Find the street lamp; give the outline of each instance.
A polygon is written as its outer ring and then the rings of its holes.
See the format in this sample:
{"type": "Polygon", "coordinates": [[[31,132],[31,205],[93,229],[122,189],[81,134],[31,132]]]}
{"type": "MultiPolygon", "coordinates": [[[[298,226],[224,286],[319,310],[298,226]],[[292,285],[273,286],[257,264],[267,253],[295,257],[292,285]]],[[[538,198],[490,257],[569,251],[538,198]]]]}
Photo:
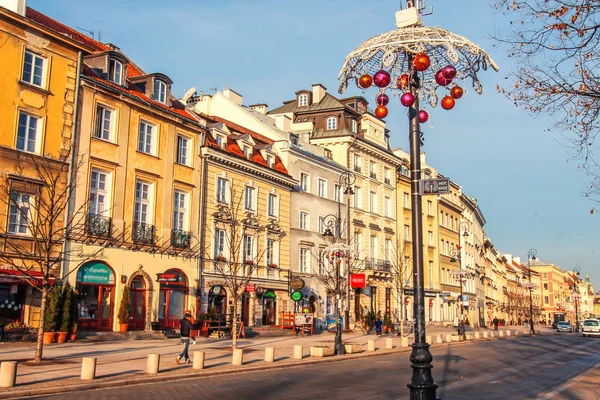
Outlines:
{"type": "Polygon", "coordinates": [[[530,286],[529,293],[530,323],[530,327],[531,333],[535,335],[534,324],[533,308],[532,293],[534,286],[531,279],[531,261],[536,261],[537,250],[533,248],[529,249],[527,254],[528,260],[528,278],[530,286]]]}
{"type": "Polygon", "coordinates": [[[441,104],[444,109],[452,109],[456,99],[462,96],[463,91],[456,83],[451,84],[452,80],[470,80],[476,93],[482,94],[482,85],[476,73],[491,66],[495,71],[499,69],[487,53],[467,39],[443,29],[422,26],[420,14],[424,7],[420,0],[407,0],[405,9],[396,13],[396,23],[397,29],[374,37],[366,41],[347,56],[338,77],[341,81],[339,92],[344,93],[349,84],[357,84],[365,90],[374,83],[379,89],[376,99],[378,106],[374,114],[379,118],[386,118],[388,111],[385,105],[390,101],[386,91],[401,97],[402,104],[408,107],[411,175],[412,241],[414,296],[415,339],[410,357],[413,371],[409,387],[411,400],[435,400],[437,387],[431,373],[433,359],[426,341],[422,222],[422,197],[420,189],[421,171],[421,147],[424,136],[419,124],[428,121],[428,113],[419,106],[420,100],[426,100],[433,109],[438,103],[438,96],[436,92],[450,90],[450,94],[443,97],[441,104]]]}
{"type": "MultiPolygon", "coordinates": [[[[463,336],[463,340],[467,341],[466,340],[466,336],[464,320],[464,307],[463,286],[465,282],[469,279],[473,277],[473,275],[471,272],[461,268],[459,265],[459,269],[451,271],[451,275],[460,283],[460,320],[458,330],[458,334],[463,336]]],[[[460,252],[454,249],[452,249],[450,253],[451,258],[450,262],[460,261],[460,252]]]]}
{"type": "Polygon", "coordinates": [[[578,303],[580,296],[578,288],[578,284],[580,273],[580,267],[576,266],[573,269],[574,279],[573,292],[574,290],[573,296],[572,294],[575,304],[575,309],[576,323],[575,332],[579,332],[579,320],[578,307],[578,303]]]}

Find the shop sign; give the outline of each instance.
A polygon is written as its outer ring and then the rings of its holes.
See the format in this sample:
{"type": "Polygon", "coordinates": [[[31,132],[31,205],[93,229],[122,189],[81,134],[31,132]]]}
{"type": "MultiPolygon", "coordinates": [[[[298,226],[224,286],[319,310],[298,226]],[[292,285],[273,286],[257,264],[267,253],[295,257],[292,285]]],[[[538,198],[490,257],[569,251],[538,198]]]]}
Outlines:
{"type": "Polygon", "coordinates": [[[172,286],[185,286],[186,284],[185,280],[182,277],[180,273],[159,273],[158,276],[158,281],[160,284],[172,286]]]}
{"type": "Polygon", "coordinates": [[[114,274],[110,268],[104,264],[91,262],[91,263],[85,264],[78,269],[76,279],[78,283],[112,284],[111,285],[115,284],[115,278],[114,274]]]}
{"type": "Polygon", "coordinates": [[[312,313],[296,313],[295,316],[295,326],[310,325],[314,324],[313,323],[314,317],[312,313]]]}
{"type": "MultiPolygon", "coordinates": [[[[414,289],[412,288],[405,288],[404,291],[404,295],[409,296],[414,296],[414,289]]],[[[436,297],[437,293],[433,291],[425,290],[425,297],[436,297]]]]}
{"type": "Polygon", "coordinates": [[[365,274],[350,274],[350,284],[352,288],[365,288],[366,286],[366,278],[365,274]]]}
{"type": "Polygon", "coordinates": [[[297,277],[292,279],[291,279],[289,284],[292,289],[297,290],[301,290],[305,285],[305,281],[301,278],[297,277]]]}
{"type": "Polygon", "coordinates": [[[292,292],[291,297],[292,300],[296,302],[300,301],[301,300],[303,296],[301,292],[296,290],[297,291],[292,292]]]}
{"type": "Polygon", "coordinates": [[[246,292],[251,293],[256,291],[256,289],[255,284],[252,284],[250,283],[246,285],[246,292]]]}

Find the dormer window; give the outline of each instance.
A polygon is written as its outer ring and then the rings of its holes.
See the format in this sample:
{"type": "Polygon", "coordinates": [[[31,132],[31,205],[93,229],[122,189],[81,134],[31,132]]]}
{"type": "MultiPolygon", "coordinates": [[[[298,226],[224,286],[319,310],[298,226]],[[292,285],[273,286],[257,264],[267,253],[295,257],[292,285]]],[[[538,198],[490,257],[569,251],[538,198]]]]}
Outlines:
{"type": "Polygon", "coordinates": [[[351,123],[351,130],[353,133],[357,133],[358,129],[358,122],[356,120],[352,120],[351,123]]]}
{"type": "Polygon", "coordinates": [[[154,94],[153,99],[161,103],[166,104],[166,100],[167,86],[164,82],[158,79],[155,79],[154,84],[154,94]]]}
{"type": "Polygon", "coordinates": [[[327,119],[327,130],[333,130],[337,129],[337,118],[335,117],[330,117],[328,118],[327,119]]]}
{"type": "Polygon", "coordinates": [[[272,168],[274,164],[274,157],[271,155],[267,155],[266,158],[266,162],[269,167],[272,168]]]}
{"type": "Polygon", "coordinates": [[[110,59],[109,64],[108,78],[110,81],[119,85],[122,85],[123,79],[123,67],[122,63],[114,59],[110,59]]]}
{"type": "Polygon", "coordinates": [[[225,137],[222,135],[218,135],[218,133],[215,137],[217,144],[220,148],[221,148],[225,147],[223,145],[225,141],[225,137]]]}
{"type": "Polygon", "coordinates": [[[290,140],[293,145],[298,145],[299,137],[297,134],[291,134],[290,136],[290,140]]]}
{"type": "Polygon", "coordinates": [[[243,153],[246,158],[249,158],[251,154],[251,147],[249,146],[243,146],[243,153]]]}
{"type": "Polygon", "coordinates": [[[298,106],[300,107],[307,106],[308,104],[308,95],[306,94],[301,94],[298,98],[298,106]]]}

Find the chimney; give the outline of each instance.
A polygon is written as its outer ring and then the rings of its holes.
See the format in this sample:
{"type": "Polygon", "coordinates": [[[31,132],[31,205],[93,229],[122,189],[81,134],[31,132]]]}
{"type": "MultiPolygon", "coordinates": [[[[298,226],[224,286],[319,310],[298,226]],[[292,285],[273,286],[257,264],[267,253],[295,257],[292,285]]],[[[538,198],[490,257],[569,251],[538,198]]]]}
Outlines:
{"type": "Polygon", "coordinates": [[[275,124],[277,128],[285,132],[290,132],[291,130],[291,119],[289,116],[285,115],[277,115],[273,118],[275,119],[275,124]]]}
{"type": "Polygon", "coordinates": [[[328,89],[321,84],[319,82],[318,84],[314,84],[312,85],[313,93],[312,100],[313,104],[319,103],[325,96],[327,90],[328,89]]]}
{"type": "Polygon", "coordinates": [[[258,112],[264,115],[266,115],[268,107],[268,105],[263,103],[259,104],[256,104],[248,106],[253,110],[258,112]]]}
{"type": "Polygon", "coordinates": [[[223,90],[223,95],[236,104],[240,106],[242,105],[242,103],[243,97],[239,94],[229,88],[223,90]]]}
{"type": "Polygon", "coordinates": [[[0,0],[0,7],[3,7],[22,16],[25,16],[26,10],[26,0],[0,0]]]}

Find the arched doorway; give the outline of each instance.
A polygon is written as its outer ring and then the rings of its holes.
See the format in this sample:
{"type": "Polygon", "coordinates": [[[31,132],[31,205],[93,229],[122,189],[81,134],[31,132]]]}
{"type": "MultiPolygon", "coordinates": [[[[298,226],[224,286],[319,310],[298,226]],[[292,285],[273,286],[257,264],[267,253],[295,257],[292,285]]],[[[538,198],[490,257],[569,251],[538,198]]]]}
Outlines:
{"type": "Polygon", "coordinates": [[[144,330],[146,322],[146,285],[143,278],[141,276],[137,276],[132,279],[130,286],[131,296],[131,312],[132,318],[129,327],[130,330],[144,330]]]}
{"type": "Polygon", "coordinates": [[[159,301],[158,318],[162,329],[169,328],[178,329],[180,325],[180,319],[183,318],[186,307],[186,298],[189,290],[187,278],[184,273],[176,269],[170,269],[163,273],[158,275],[158,280],[160,284],[159,301]]]}
{"type": "Polygon", "coordinates": [[[208,312],[209,318],[220,318],[222,321],[226,321],[227,309],[227,294],[224,288],[219,285],[211,287],[208,297],[208,312]]]}
{"type": "Polygon", "coordinates": [[[79,293],[78,300],[78,327],[84,330],[111,330],[113,325],[115,286],[115,275],[113,271],[109,266],[102,262],[96,261],[92,261],[82,265],[77,271],[76,282],[76,289],[79,293]]]}

